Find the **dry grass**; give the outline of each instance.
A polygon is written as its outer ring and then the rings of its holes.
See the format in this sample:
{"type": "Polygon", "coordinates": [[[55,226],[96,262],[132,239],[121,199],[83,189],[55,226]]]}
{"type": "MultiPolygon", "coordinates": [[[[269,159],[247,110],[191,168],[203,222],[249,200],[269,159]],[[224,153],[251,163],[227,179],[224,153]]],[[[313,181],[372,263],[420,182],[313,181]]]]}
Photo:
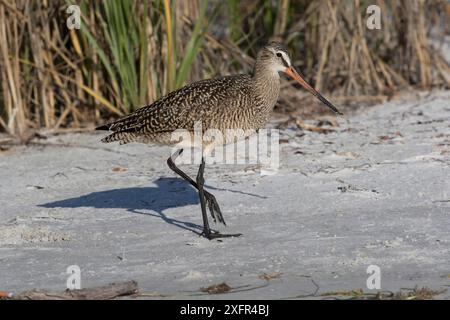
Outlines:
{"type": "MultiPolygon", "coordinates": [[[[398,89],[409,86],[427,89],[434,86],[450,87],[450,65],[427,43],[431,32],[442,36],[449,32],[447,25],[449,6],[445,0],[409,0],[375,1],[382,8],[382,30],[368,30],[365,25],[367,3],[362,0],[293,0],[273,1],[267,0],[229,1],[170,1],[166,0],[144,1],[76,1],[82,8],[82,29],[70,31],[65,27],[67,2],[63,0],[0,0],[0,131],[26,138],[33,131],[43,128],[56,131],[66,128],[84,128],[127,113],[186,83],[223,74],[250,71],[256,51],[270,38],[284,41],[292,52],[296,65],[316,87],[327,94],[337,96],[337,102],[384,100],[398,89]]],[[[277,110],[281,112],[304,113],[300,107],[309,104],[304,95],[286,83],[277,110]]]]}

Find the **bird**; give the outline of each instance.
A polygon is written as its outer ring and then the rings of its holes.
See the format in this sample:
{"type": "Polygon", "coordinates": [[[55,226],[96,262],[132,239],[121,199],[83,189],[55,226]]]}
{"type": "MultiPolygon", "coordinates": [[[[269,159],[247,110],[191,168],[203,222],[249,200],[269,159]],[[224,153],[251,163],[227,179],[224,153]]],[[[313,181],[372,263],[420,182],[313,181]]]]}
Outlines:
{"type": "MultiPolygon", "coordinates": [[[[336,107],[305,81],[304,77],[294,68],[287,49],[282,43],[272,41],[263,46],[257,54],[252,73],[232,75],[197,81],[175,90],[150,104],[142,107],[129,114],[115,121],[99,126],[96,130],[107,130],[111,132],[100,141],[107,143],[117,142],[124,144],[135,142],[173,146],[180,141],[173,141],[172,134],[177,130],[185,130],[192,134],[196,123],[200,123],[203,130],[214,129],[224,132],[229,129],[240,129],[242,133],[240,138],[247,138],[260,129],[265,128],[280,93],[280,73],[285,73],[336,113],[342,115],[336,107]]],[[[201,235],[210,240],[219,238],[238,237],[243,234],[227,234],[211,229],[208,218],[207,208],[214,221],[226,225],[222,212],[214,195],[206,190],[204,185],[205,157],[216,147],[215,143],[205,138],[202,142],[203,152],[197,175],[195,180],[179,168],[175,163],[176,159],[189,144],[176,150],[167,160],[168,167],[197,189],[202,214],[203,228],[201,235]]],[[[221,144],[227,144],[236,142],[235,138],[231,142],[226,139],[221,144]]]]}

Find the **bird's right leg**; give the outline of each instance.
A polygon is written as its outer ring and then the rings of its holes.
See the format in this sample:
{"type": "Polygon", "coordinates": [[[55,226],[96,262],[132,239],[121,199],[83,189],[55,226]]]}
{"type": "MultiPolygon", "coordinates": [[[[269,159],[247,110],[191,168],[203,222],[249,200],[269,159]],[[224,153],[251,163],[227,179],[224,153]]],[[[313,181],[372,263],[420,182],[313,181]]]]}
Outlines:
{"type": "MultiPolygon", "coordinates": [[[[222,215],[221,210],[214,195],[205,190],[203,192],[205,197],[206,203],[208,206],[211,215],[215,223],[217,221],[225,225],[226,224],[222,215]]],[[[184,149],[180,149],[170,157],[168,158],[167,163],[170,168],[181,177],[192,185],[198,190],[199,190],[198,184],[190,177],[184,172],[176,166],[174,162],[177,157],[182,154],[183,150],[184,149]]]]}
{"type": "Polygon", "coordinates": [[[219,238],[238,237],[242,234],[222,234],[216,231],[212,231],[209,226],[208,220],[206,212],[206,207],[204,191],[203,189],[204,185],[204,178],[205,160],[202,156],[202,161],[199,168],[197,178],[197,183],[200,201],[204,226],[202,234],[205,237],[210,240],[219,238]]]}
{"type": "Polygon", "coordinates": [[[203,232],[202,234],[207,238],[211,240],[211,234],[212,234],[211,230],[209,226],[208,220],[206,212],[206,208],[205,197],[203,188],[204,184],[204,180],[203,173],[204,175],[205,162],[203,157],[202,159],[202,163],[201,163],[198,171],[197,180],[197,185],[199,196],[201,208],[204,227],[203,232]]]}

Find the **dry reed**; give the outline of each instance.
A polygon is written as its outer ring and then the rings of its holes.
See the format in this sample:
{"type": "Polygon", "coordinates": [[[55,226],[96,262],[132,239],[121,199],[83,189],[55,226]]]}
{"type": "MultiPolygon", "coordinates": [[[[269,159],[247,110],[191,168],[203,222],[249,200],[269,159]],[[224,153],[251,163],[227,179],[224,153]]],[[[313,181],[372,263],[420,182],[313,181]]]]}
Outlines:
{"type": "MultiPolygon", "coordinates": [[[[358,102],[364,97],[383,98],[404,87],[413,86],[424,89],[436,86],[450,88],[450,66],[430,44],[430,37],[448,39],[449,4],[443,0],[410,0],[374,1],[382,10],[382,30],[369,30],[366,26],[366,0],[297,0],[199,1],[172,1],[166,0],[144,1],[125,0],[121,1],[74,1],[82,8],[82,30],[68,30],[66,23],[68,2],[63,0],[16,0],[0,0],[0,130],[21,137],[41,128],[53,129],[90,127],[109,118],[120,116],[154,100],[173,89],[199,79],[240,72],[250,72],[257,49],[269,39],[279,39],[286,43],[295,59],[294,63],[319,90],[339,97],[343,101],[355,95],[358,102]]],[[[305,103],[304,96],[285,84],[277,111],[299,112],[305,103]]]]}

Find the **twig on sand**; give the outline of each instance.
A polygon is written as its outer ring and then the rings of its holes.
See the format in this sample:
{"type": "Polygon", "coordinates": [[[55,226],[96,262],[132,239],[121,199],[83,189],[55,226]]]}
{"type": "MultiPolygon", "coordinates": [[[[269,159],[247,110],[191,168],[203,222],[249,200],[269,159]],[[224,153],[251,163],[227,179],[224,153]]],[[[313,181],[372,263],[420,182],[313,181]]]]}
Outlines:
{"type": "Polygon", "coordinates": [[[75,290],[67,290],[60,292],[51,291],[36,289],[25,291],[17,295],[12,296],[11,299],[18,300],[107,300],[116,298],[122,296],[128,296],[138,294],[138,283],[134,281],[126,281],[128,282],[114,283],[108,285],[90,288],[75,290]]]}

